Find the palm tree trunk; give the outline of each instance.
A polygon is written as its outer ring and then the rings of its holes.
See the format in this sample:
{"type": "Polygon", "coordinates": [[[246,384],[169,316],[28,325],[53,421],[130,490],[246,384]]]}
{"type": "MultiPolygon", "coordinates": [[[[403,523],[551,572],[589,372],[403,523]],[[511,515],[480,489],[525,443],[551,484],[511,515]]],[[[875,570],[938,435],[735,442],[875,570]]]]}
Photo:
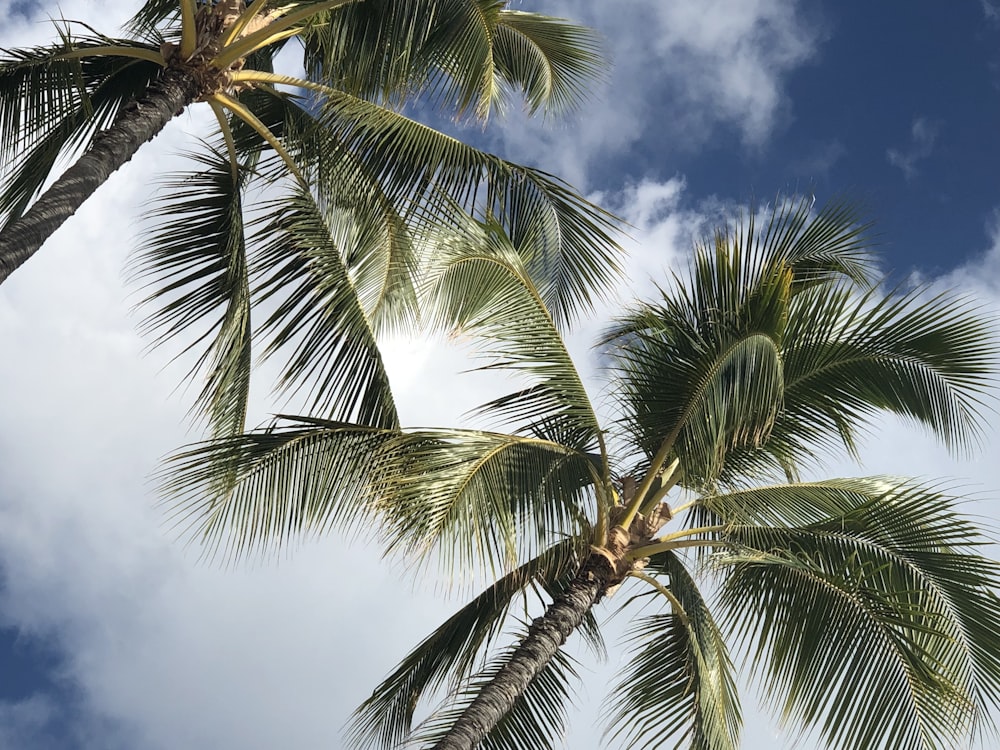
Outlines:
{"type": "Polygon", "coordinates": [[[0,284],[37,251],[40,247],[96,190],[115,171],[131,158],[141,146],[161,131],[168,121],[178,114],[198,96],[198,84],[194,77],[184,71],[168,68],[141,96],[122,107],[110,128],[96,135],[88,149],[23,215],[0,232],[0,284]]]}
{"type": "Polygon", "coordinates": [[[517,699],[554,656],[568,637],[580,624],[587,613],[607,590],[612,573],[606,559],[599,556],[591,556],[565,591],[556,598],[543,615],[532,622],[527,635],[506,663],[490,682],[486,684],[445,736],[431,750],[471,750],[477,746],[514,705],[517,699]]]}

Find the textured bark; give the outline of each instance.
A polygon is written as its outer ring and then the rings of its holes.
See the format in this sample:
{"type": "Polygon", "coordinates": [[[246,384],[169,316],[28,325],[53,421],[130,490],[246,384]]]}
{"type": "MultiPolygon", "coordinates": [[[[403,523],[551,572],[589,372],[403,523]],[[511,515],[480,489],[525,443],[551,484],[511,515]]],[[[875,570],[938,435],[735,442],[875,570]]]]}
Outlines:
{"type": "Polygon", "coordinates": [[[178,114],[198,96],[198,83],[191,74],[175,69],[167,69],[140,97],[124,105],[109,128],[96,136],[87,150],[61,177],[48,188],[23,216],[8,225],[0,234],[0,283],[31,257],[50,236],[107,180],[109,176],[131,158],[141,146],[161,131],[168,121],[178,114]]]}
{"type": "Polygon", "coordinates": [[[490,682],[485,686],[444,737],[434,746],[433,750],[473,750],[508,712],[533,679],[546,666],[569,636],[580,624],[586,614],[603,595],[615,573],[602,556],[591,556],[564,593],[557,597],[542,616],[534,620],[526,636],[507,662],[490,682]]]}

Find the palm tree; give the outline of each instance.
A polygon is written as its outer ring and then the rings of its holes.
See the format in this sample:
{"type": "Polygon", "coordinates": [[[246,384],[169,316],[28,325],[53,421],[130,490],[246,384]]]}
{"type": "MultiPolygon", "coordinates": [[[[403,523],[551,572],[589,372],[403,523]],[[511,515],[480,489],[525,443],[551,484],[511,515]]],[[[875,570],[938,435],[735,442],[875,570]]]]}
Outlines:
{"type": "Polygon", "coordinates": [[[393,425],[396,417],[374,340],[378,332],[405,324],[416,315],[413,274],[428,243],[422,239],[442,205],[496,218],[514,235],[538,242],[535,268],[548,276],[549,302],[570,319],[616,269],[613,218],[550,175],[477,150],[402,113],[412,102],[460,118],[484,122],[519,93],[529,110],[552,113],[575,106],[601,65],[594,34],[567,22],[475,0],[221,0],[149,0],[130,22],[128,39],[106,37],[81,24],[67,24],[58,43],[32,49],[8,50],[0,63],[0,283],[10,275],[106,178],[187,106],[203,105],[214,113],[219,129],[215,141],[195,146],[192,171],[167,177],[150,210],[153,225],[133,270],[148,286],[148,330],[164,341],[186,331],[186,346],[202,349],[193,371],[205,375],[198,406],[208,417],[213,435],[240,434],[244,429],[252,340],[261,336],[267,354],[288,353],[281,384],[294,389],[313,376],[320,387],[313,405],[325,416],[393,425]],[[276,73],[272,59],[292,38],[301,41],[305,79],[276,73]],[[43,191],[59,159],[81,153],[75,164],[43,191]],[[251,308],[263,304],[268,311],[262,322],[251,322],[251,308]]]}
{"type": "Polygon", "coordinates": [[[437,557],[445,570],[492,570],[496,581],[418,645],[360,707],[351,726],[352,747],[546,748],[559,736],[573,669],[560,647],[578,629],[598,652],[603,646],[593,607],[627,584],[631,658],[605,705],[610,737],[629,747],[737,748],[741,724],[735,662],[742,661],[780,712],[839,748],[939,748],[986,728],[1000,696],[1000,568],[977,551],[985,541],[945,487],[885,476],[804,481],[799,474],[834,449],[858,455],[857,436],[872,416],[885,411],[920,423],[956,450],[973,444],[997,357],[988,327],[968,301],[916,291],[886,293],[873,283],[874,264],[854,208],[836,201],[813,214],[810,202],[779,201],[762,223],[755,213],[696,248],[691,275],[625,315],[603,337],[615,418],[602,422],[571,359],[530,265],[531,247],[512,241],[495,221],[461,227],[428,264],[425,291],[433,323],[473,338],[493,366],[525,376],[526,387],[482,406],[483,413],[510,426],[507,432],[466,429],[412,430],[286,416],[266,430],[197,445],[176,457],[165,480],[181,522],[235,556],[280,545],[301,531],[378,525],[387,550],[421,561],[437,557]],[[517,624],[517,603],[537,595],[545,610],[525,628],[517,624]],[[233,467],[235,484],[218,493],[207,465],[221,460],[233,467]],[[415,726],[418,706],[444,690],[448,699],[415,726]],[[514,631],[516,646],[498,650],[499,638],[514,631]]]}

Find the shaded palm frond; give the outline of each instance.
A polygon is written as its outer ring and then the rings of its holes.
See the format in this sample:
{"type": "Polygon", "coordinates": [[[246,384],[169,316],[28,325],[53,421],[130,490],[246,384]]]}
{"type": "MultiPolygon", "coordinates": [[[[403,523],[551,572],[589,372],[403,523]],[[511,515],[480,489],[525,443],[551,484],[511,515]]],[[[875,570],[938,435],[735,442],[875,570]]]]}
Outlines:
{"type": "Polygon", "coordinates": [[[493,571],[513,569],[521,559],[532,557],[562,535],[576,535],[590,526],[587,515],[593,500],[589,489],[594,481],[594,458],[548,441],[510,435],[468,430],[406,432],[390,441],[379,455],[378,471],[388,549],[422,560],[434,551],[444,571],[457,572],[473,569],[477,563],[486,563],[493,571]]]}
{"type": "Polygon", "coordinates": [[[132,274],[151,290],[140,304],[149,308],[141,328],[155,337],[155,345],[162,345],[180,335],[190,337],[183,351],[197,350],[207,343],[188,375],[193,379],[201,373],[205,383],[193,408],[206,416],[213,437],[228,437],[244,431],[250,380],[251,348],[251,306],[242,197],[243,179],[235,183],[228,155],[214,151],[191,156],[206,168],[198,172],[177,174],[164,182],[161,195],[154,199],[149,215],[153,222],[137,255],[132,260],[132,274]]]}
{"type": "Polygon", "coordinates": [[[390,428],[399,427],[394,401],[375,336],[378,321],[390,313],[396,317],[415,316],[413,290],[408,286],[410,254],[405,231],[392,216],[373,216],[334,207],[324,210],[310,193],[300,188],[293,193],[268,205],[254,235],[259,245],[252,255],[255,302],[268,304],[273,311],[257,332],[268,338],[265,356],[287,356],[279,386],[293,390],[309,384],[313,407],[326,417],[390,428]],[[404,307],[404,313],[384,312],[392,307],[404,307]]]}
{"type": "Polygon", "coordinates": [[[428,697],[446,684],[456,687],[471,676],[480,658],[497,640],[514,598],[531,587],[539,586],[550,589],[574,575],[580,559],[579,541],[568,538],[499,579],[422,641],[356,711],[349,732],[351,742],[366,747],[395,748],[402,744],[412,730],[415,712],[419,701],[428,697]]]}
{"type": "Polygon", "coordinates": [[[332,91],[324,99],[319,130],[312,131],[325,157],[328,167],[315,170],[319,194],[334,190],[341,172],[329,163],[332,158],[349,158],[352,172],[366,175],[391,205],[397,206],[417,237],[438,227],[440,217],[452,215],[454,204],[478,217],[495,219],[524,255],[527,269],[558,326],[565,325],[602,298],[620,273],[619,248],[613,237],[616,225],[612,216],[579,196],[564,183],[542,172],[514,164],[473,148],[408,118],[359,99],[332,91]]]}
{"type": "Polygon", "coordinates": [[[540,293],[519,254],[496,223],[480,225],[457,216],[455,231],[442,235],[426,265],[427,311],[430,322],[452,332],[472,337],[479,355],[490,359],[489,369],[502,369],[518,373],[528,379],[530,387],[485,404],[479,411],[513,424],[516,431],[560,442],[581,452],[596,451],[600,441],[600,425],[580,377],[540,293]]]}
{"type": "Polygon", "coordinates": [[[685,747],[701,750],[735,750],[739,745],[741,717],[733,667],[723,638],[694,580],[676,554],[669,552],[654,556],[651,567],[666,575],[670,582],[665,584],[680,606],[676,611],[645,617],[630,625],[629,640],[633,645],[633,657],[621,679],[612,689],[611,703],[607,711],[610,738],[630,747],[657,748],[662,746],[685,747]]]}
{"type": "Polygon", "coordinates": [[[927,487],[877,478],[846,480],[758,489],[711,499],[712,508],[734,522],[725,535],[737,550],[717,556],[723,578],[722,601],[727,611],[726,624],[744,637],[754,663],[766,668],[765,693],[787,717],[817,726],[831,746],[849,748],[874,746],[939,747],[940,740],[957,740],[989,721],[988,710],[1000,692],[1000,612],[996,592],[1000,577],[1000,565],[973,552],[985,542],[974,525],[954,513],[953,498],[927,487]]]}
{"type": "Polygon", "coordinates": [[[371,470],[379,450],[396,433],[390,429],[290,417],[290,426],[251,432],[194,445],[168,459],[159,477],[166,504],[171,507],[171,518],[185,535],[203,539],[209,554],[221,554],[234,560],[252,553],[281,549],[297,535],[323,532],[333,528],[356,531],[358,523],[377,521],[371,470]],[[229,468],[224,482],[220,482],[218,466],[229,468]]]}
{"type": "Polygon", "coordinates": [[[50,176],[58,160],[81,151],[91,144],[97,132],[109,126],[121,105],[137,96],[159,75],[161,67],[154,62],[100,52],[94,56],[62,58],[69,51],[113,46],[153,52],[149,45],[128,40],[92,36],[67,38],[64,43],[30,49],[4,50],[0,59],[0,174],[4,177],[0,200],[1,228],[22,215],[50,176]]]}

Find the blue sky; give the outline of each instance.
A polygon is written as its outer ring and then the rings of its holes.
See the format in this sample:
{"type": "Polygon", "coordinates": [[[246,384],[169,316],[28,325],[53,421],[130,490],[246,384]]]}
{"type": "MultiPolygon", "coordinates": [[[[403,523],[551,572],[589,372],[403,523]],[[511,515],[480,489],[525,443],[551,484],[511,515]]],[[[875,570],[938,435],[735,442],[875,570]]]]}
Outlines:
{"type": "MultiPolygon", "coordinates": [[[[192,134],[208,133],[205,112],[192,108],[121,172],[0,291],[0,652],[0,747],[91,749],[336,747],[345,717],[400,657],[456,606],[432,581],[414,582],[372,550],[331,538],[308,541],[280,562],[224,569],[199,563],[196,551],[172,543],[147,479],[160,457],[197,436],[184,417],[193,393],[174,390],[185,369],[160,354],[144,355],[120,269],[138,231],[134,218],[155,177],[192,134]]],[[[615,65],[588,108],[571,121],[529,123],[516,112],[468,135],[504,155],[561,174],[631,222],[629,278],[616,293],[626,301],[683,263],[692,236],[721,211],[787,191],[811,191],[821,200],[844,193],[866,202],[881,238],[886,274],[892,282],[912,277],[937,288],[957,288],[1000,314],[1000,5],[984,0],[895,4],[808,0],[630,0],[584,4],[567,0],[525,1],[514,6],[578,19],[602,30],[615,65]]],[[[1000,478],[995,427],[978,456],[953,458],[909,426],[887,421],[865,449],[862,469],[834,463],[830,472],[954,476],[980,498],[971,509],[996,523],[1000,478]]],[[[388,355],[405,422],[446,425],[488,397],[491,382],[455,377],[468,366],[461,351],[435,349],[426,342],[392,341],[388,355]]],[[[53,36],[45,18],[63,13],[112,34],[135,5],[126,1],[0,2],[0,47],[40,42],[53,36]]],[[[590,720],[609,674],[599,666],[589,676],[567,746],[597,748],[590,720]]],[[[743,747],[782,746],[811,750],[810,740],[778,739],[770,721],[753,719],[743,747]]],[[[599,319],[572,338],[583,367],[593,374],[586,347],[599,319]]],[[[263,391],[254,393],[254,412],[262,419],[274,409],[263,391]]]]}

